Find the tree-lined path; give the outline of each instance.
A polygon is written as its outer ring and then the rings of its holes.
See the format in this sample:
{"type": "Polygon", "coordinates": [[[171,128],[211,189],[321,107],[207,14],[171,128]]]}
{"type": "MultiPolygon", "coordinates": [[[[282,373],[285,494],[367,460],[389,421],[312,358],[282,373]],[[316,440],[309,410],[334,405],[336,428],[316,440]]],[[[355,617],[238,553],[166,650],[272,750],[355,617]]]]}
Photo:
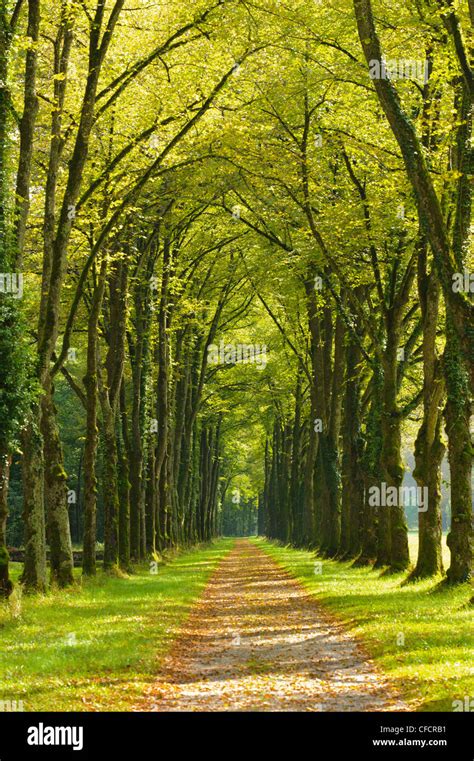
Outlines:
{"type": "Polygon", "coordinates": [[[474,96],[474,2],[378,0],[192,0],[0,0],[0,707],[22,701],[28,710],[192,709],[237,708],[343,710],[393,707],[396,698],[353,640],[320,606],[344,621],[408,704],[428,711],[462,710],[474,692],[472,683],[474,379],[474,226],[472,217],[474,96]],[[235,537],[257,537],[257,543],[239,542],[198,598],[235,537]],[[316,593],[313,599],[270,558],[316,593]],[[313,574],[313,562],[324,562],[324,576],[313,574]]]}
{"type": "Polygon", "coordinates": [[[376,711],[405,709],[394,690],[374,667],[353,637],[344,630],[297,581],[292,578],[258,547],[242,538],[219,565],[177,639],[146,699],[146,709],[158,711],[217,711],[221,710],[286,711],[376,711]]]}

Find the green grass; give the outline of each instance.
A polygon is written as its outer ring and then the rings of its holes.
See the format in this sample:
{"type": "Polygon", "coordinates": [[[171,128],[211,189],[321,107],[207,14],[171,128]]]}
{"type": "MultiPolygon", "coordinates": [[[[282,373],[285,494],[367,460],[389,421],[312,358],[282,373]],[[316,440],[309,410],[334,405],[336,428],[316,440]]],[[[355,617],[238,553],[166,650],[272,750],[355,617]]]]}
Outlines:
{"type": "MultiPolygon", "coordinates": [[[[275,545],[261,538],[253,540],[276,561],[306,586],[361,642],[380,669],[385,672],[413,710],[428,711],[453,711],[453,700],[463,700],[465,696],[474,697],[474,608],[468,605],[473,590],[468,584],[450,589],[439,585],[439,580],[426,580],[403,585],[406,574],[381,576],[380,572],[365,568],[353,568],[350,563],[322,559],[321,574],[315,573],[315,553],[275,545]]],[[[410,541],[412,551],[417,538],[411,534],[410,541]]]]}
{"type": "MultiPolygon", "coordinates": [[[[233,547],[233,540],[225,539],[208,546],[176,555],[169,564],[159,566],[157,575],[153,575],[148,567],[139,568],[134,575],[122,579],[100,573],[95,580],[79,581],[71,590],[53,591],[42,597],[14,595],[8,605],[0,604],[0,701],[23,701],[25,711],[127,710],[139,701],[146,686],[154,681],[163,655],[167,652],[176,632],[188,613],[193,602],[198,598],[217,563],[233,547]]],[[[13,566],[13,577],[20,571],[13,566]]]]}

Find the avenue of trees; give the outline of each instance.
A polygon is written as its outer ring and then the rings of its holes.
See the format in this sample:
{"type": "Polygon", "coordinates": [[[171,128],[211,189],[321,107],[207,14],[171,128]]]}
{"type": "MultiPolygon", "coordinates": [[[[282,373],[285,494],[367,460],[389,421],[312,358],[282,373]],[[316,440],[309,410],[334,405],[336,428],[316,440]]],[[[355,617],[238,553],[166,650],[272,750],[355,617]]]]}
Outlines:
{"type": "Polygon", "coordinates": [[[11,594],[8,547],[21,530],[24,563],[21,581],[28,592],[73,584],[73,543],[82,546],[82,574],[96,575],[100,547],[103,569],[133,571],[133,565],[172,547],[207,541],[219,533],[258,533],[332,556],[397,571],[409,570],[408,533],[404,501],[374,505],[373,493],[402,493],[407,449],[414,451],[420,543],[412,577],[445,575],[449,584],[468,581],[472,567],[472,412],[474,377],[474,285],[471,216],[474,4],[449,0],[309,0],[195,0],[0,0],[0,596],[11,594]],[[442,566],[441,467],[446,456],[449,463],[449,568],[442,566]]]}

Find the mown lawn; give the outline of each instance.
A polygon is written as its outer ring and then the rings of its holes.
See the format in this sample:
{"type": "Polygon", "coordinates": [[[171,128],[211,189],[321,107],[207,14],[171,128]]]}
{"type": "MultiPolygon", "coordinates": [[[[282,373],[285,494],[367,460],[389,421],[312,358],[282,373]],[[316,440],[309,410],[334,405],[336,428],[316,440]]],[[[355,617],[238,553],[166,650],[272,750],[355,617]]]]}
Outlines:
{"type": "MultiPolygon", "coordinates": [[[[304,584],[326,607],[332,611],[365,646],[366,650],[376,663],[389,677],[408,702],[412,710],[429,711],[453,711],[453,701],[474,696],[474,608],[468,604],[474,590],[468,584],[452,589],[439,585],[439,580],[422,581],[403,585],[406,574],[382,576],[380,572],[364,568],[353,568],[350,563],[343,563],[317,558],[314,553],[280,546],[263,539],[253,540],[276,561],[304,584]]],[[[411,558],[415,557],[414,548],[416,537],[411,536],[411,558]]]]}
{"type": "MultiPolygon", "coordinates": [[[[179,554],[153,574],[148,566],[137,569],[134,575],[123,579],[101,574],[94,580],[78,581],[76,587],[66,591],[53,591],[42,597],[19,596],[17,591],[8,605],[0,604],[0,701],[23,701],[24,711],[58,711],[111,710],[118,711],[130,709],[142,695],[144,688],[154,680],[161,659],[169,647],[177,630],[202,591],[212,571],[233,545],[233,540],[223,539],[211,545],[179,554]]],[[[18,574],[19,568],[13,568],[13,576],[18,574]]]]}

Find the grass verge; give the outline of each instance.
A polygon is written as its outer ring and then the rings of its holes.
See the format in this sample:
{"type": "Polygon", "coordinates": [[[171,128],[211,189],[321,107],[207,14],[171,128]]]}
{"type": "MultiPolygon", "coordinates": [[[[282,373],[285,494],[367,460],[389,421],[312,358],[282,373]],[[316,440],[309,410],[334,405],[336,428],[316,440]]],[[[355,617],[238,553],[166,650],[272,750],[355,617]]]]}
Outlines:
{"type": "MultiPolygon", "coordinates": [[[[139,568],[132,576],[122,579],[100,573],[94,580],[78,580],[77,585],[69,590],[54,590],[44,596],[19,596],[18,589],[9,604],[0,604],[0,701],[23,701],[24,711],[127,711],[141,698],[145,686],[154,680],[160,661],[169,648],[177,631],[194,603],[200,595],[212,571],[233,545],[233,540],[224,539],[207,546],[177,554],[169,564],[159,566],[155,576],[148,566],[139,568]]],[[[13,576],[20,570],[14,567],[13,576]]]]}
{"type": "Polygon", "coordinates": [[[474,629],[473,607],[468,605],[473,590],[468,584],[450,589],[439,585],[439,580],[428,580],[402,585],[407,574],[382,576],[380,572],[365,568],[353,568],[350,562],[339,562],[317,558],[315,553],[281,546],[260,538],[253,541],[292,575],[301,581],[308,590],[345,624],[348,630],[361,641],[374,661],[387,675],[414,711],[453,711],[453,701],[474,696],[474,663],[473,659],[474,629]]]}

